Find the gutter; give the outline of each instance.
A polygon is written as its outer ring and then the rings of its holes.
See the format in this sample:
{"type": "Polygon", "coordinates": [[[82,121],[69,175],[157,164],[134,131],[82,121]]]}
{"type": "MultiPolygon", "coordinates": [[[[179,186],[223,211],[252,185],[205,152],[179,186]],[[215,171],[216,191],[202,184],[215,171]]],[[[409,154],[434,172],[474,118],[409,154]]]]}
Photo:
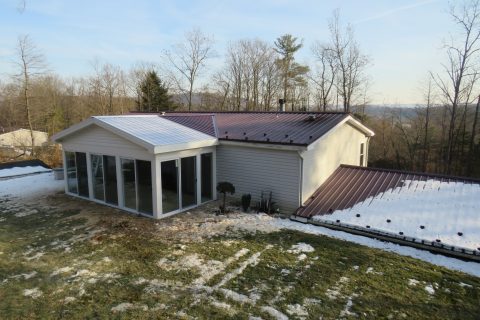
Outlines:
{"type": "Polygon", "coordinates": [[[361,227],[344,223],[325,220],[316,220],[295,215],[290,216],[290,220],[297,222],[319,226],[334,230],[375,239],[382,241],[389,242],[418,249],[425,250],[435,254],[441,254],[446,256],[469,261],[480,262],[480,251],[435,242],[402,235],[402,236],[381,230],[361,227]]]}

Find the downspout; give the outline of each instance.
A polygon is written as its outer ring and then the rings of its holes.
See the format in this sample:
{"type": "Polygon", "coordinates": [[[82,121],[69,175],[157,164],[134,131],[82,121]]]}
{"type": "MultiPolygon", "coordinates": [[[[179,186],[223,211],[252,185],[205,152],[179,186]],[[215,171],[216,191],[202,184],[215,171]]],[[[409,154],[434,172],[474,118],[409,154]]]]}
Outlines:
{"type": "Polygon", "coordinates": [[[297,152],[299,156],[299,166],[300,166],[299,170],[300,174],[299,185],[299,200],[298,207],[301,207],[303,204],[303,183],[304,177],[303,173],[304,169],[304,160],[302,155],[303,151],[297,151],[297,152]]]}

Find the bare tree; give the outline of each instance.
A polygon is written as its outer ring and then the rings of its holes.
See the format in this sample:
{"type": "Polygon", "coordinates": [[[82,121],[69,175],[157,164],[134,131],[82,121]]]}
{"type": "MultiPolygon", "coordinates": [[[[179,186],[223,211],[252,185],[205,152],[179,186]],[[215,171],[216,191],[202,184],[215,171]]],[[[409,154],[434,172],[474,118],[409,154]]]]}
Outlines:
{"type": "Polygon", "coordinates": [[[426,86],[424,94],[425,103],[424,116],[424,122],[423,145],[422,169],[423,173],[427,171],[427,166],[429,161],[430,147],[430,124],[431,110],[434,103],[433,85],[431,79],[429,79],[426,86]]]}
{"type": "Polygon", "coordinates": [[[18,71],[14,76],[21,88],[22,92],[22,104],[25,112],[26,122],[29,128],[30,132],[32,147],[32,157],[34,153],[35,140],[34,137],[31,104],[31,97],[30,92],[32,80],[37,77],[46,73],[46,66],[45,59],[28,35],[19,36],[16,49],[17,57],[15,61],[18,71]]]}
{"type": "Polygon", "coordinates": [[[195,84],[201,70],[205,65],[206,60],[212,57],[213,53],[213,38],[207,36],[199,29],[195,29],[185,34],[185,41],[174,46],[173,51],[166,51],[165,56],[170,63],[174,70],[176,75],[173,78],[180,91],[184,93],[187,99],[188,105],[188,110],[191,111],[192,107],[192,98],[195,84]],[[186,80],[187,86],[183,85],[186,80]]]}
{"type": "Polygon", "coordinates": [[[445,173],[449,174],[451,173],[455,147],[455,134],[457,123],[459,105],[462,103],[469,103],[467,96],[471,90],[471,86],[474,86],[476,81],[472,81],[472,77],[477,75],[475,71],[478,67],[478,61],[480,50],[480,4],[479,0],[464,2],[460,7],[452,6],[450,9],[450,15],[460,30],[458,35],[452,36],[449,44],[445,46],[447,57],[447,62],[443,64],[444,74],[436,74],[430,73],[432,78],[441,92],[448,107],[450,117],[449,119],[445,161],[446,159],[445,173]]]}
{"type": "Polygon", "coordinates": [[[475,161],[475,139],[477,132],[478,119],[480,110],[480,94],[477,99],[477,101],[475,109],[473,122],[469,146],[469,156],[467,170],[467,174],[471,174],[475,161]]]}
{"type": "Polygon", "coordinates": [[[333,17],[329,23],[331,41],[329,48],[336,60],[336,64],[338,69],[337,75],[338,79],[338,86],[337,90],[343,101],[343,107],[345,112],[350,112],[350,108],[354,102],[355,96],[361,92],[361,87],[365,80],[365,71],[370,62],[369,57],[361,53],[360,48],[355,39],[354,31],[351,25],[347,25],[347,27],[343,28],[340,21],[340,13],[338,9],[333,12],[333,17]]]}
{"type": "Polygon", "coordinates": [[[328,106],[331,104],[333,98],[332,91],[334,87],[337,70],[337,66],[335,56],[333,55],[333,51],[323,44],[317,41],[311,49],[316,61],[316,73],[310,77],[315,86],[318,96],[319,103],[318,108],[319,110],[326,111],[328,106]]]}
{"type": "Polygon", "coordinates": [[[20,13],[24,13],[26,9],[26,0],[19,0],[18,2],[17,9],[19,12],[20,13]]]}

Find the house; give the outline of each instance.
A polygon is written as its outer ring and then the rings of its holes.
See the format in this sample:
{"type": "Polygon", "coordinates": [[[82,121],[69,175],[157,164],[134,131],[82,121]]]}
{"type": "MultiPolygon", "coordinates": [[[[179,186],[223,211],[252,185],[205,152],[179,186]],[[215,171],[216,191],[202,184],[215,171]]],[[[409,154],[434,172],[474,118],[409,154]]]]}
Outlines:
{"type": "Polygon", "coordinates": [[[253,203],[259,200],[262,192],[266,195],[272,193],[272,199],[282,213],[294,213],[341,164],[365,166],[368,160],[368,143],[374,133],[349,114],[332,112],[314,113],[276,112],[209,112],[187,113],[175,113],[92,117],[53,136],[53,140],[64,147],[65,193],[156,218],[162,218],[191,208],[217,198],[215,189],[217,181],[228,181],[234,185],[238,196],[245,193],[251,194],[253,203]]]}
{"type": "MultiPolygon", "coordinates": [[[[1,134],[0,135],[0,146],[5,147],[28,148],[32,148],[32,141],[31,134],[30,130],[25,129],[21,129],[1,134]]],[[[42,146],[48,142],[48,134],[45,132],[33,130],[33,146],[37,147],[38,146],[42,146]]]]}

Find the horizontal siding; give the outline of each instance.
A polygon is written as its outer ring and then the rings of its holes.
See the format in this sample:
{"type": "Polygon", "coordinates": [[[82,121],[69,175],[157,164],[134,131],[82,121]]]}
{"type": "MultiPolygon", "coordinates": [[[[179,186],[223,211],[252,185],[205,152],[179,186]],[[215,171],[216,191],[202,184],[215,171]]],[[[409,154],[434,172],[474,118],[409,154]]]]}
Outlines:
{"type": "Polygon", "coordinates": [[[61,142],[65,150],[88,152],[109,155],[117,155],[125,157],[147,160],[150,160],[154,157],[146,149],[131,142],[119,136],[96,125],[92,125],[81,130],[73,135],[67,137],[61,142]]]}
{"type": "Polygon", "coordinates": [[[252,195],[252,206],[257,204],[260,199],[261,192],[272,192],[272,197],[277,206],[285,213],[292,213],[299,207],[300,159],[297,152],[291,151],[270,150],[257,148],[250,148],[221,145],[217,147],[217,182],[227,181],[232,183],[236,189],[235,197],[240,198],[242,194],[248,193],[252,195]]]}
{"type": "Polygon", "coordinates": [[[312,149],[302,153],[303,160],[303,169],[302,204],[326,181],[341,164],[354,165],[358,165],[360,160],[360,144],[365,142],[365,164],[367,160],[367,137],[360,131],[347,123],[345,123],[334,129],[320,140],[314,143],[312,149]]]}

